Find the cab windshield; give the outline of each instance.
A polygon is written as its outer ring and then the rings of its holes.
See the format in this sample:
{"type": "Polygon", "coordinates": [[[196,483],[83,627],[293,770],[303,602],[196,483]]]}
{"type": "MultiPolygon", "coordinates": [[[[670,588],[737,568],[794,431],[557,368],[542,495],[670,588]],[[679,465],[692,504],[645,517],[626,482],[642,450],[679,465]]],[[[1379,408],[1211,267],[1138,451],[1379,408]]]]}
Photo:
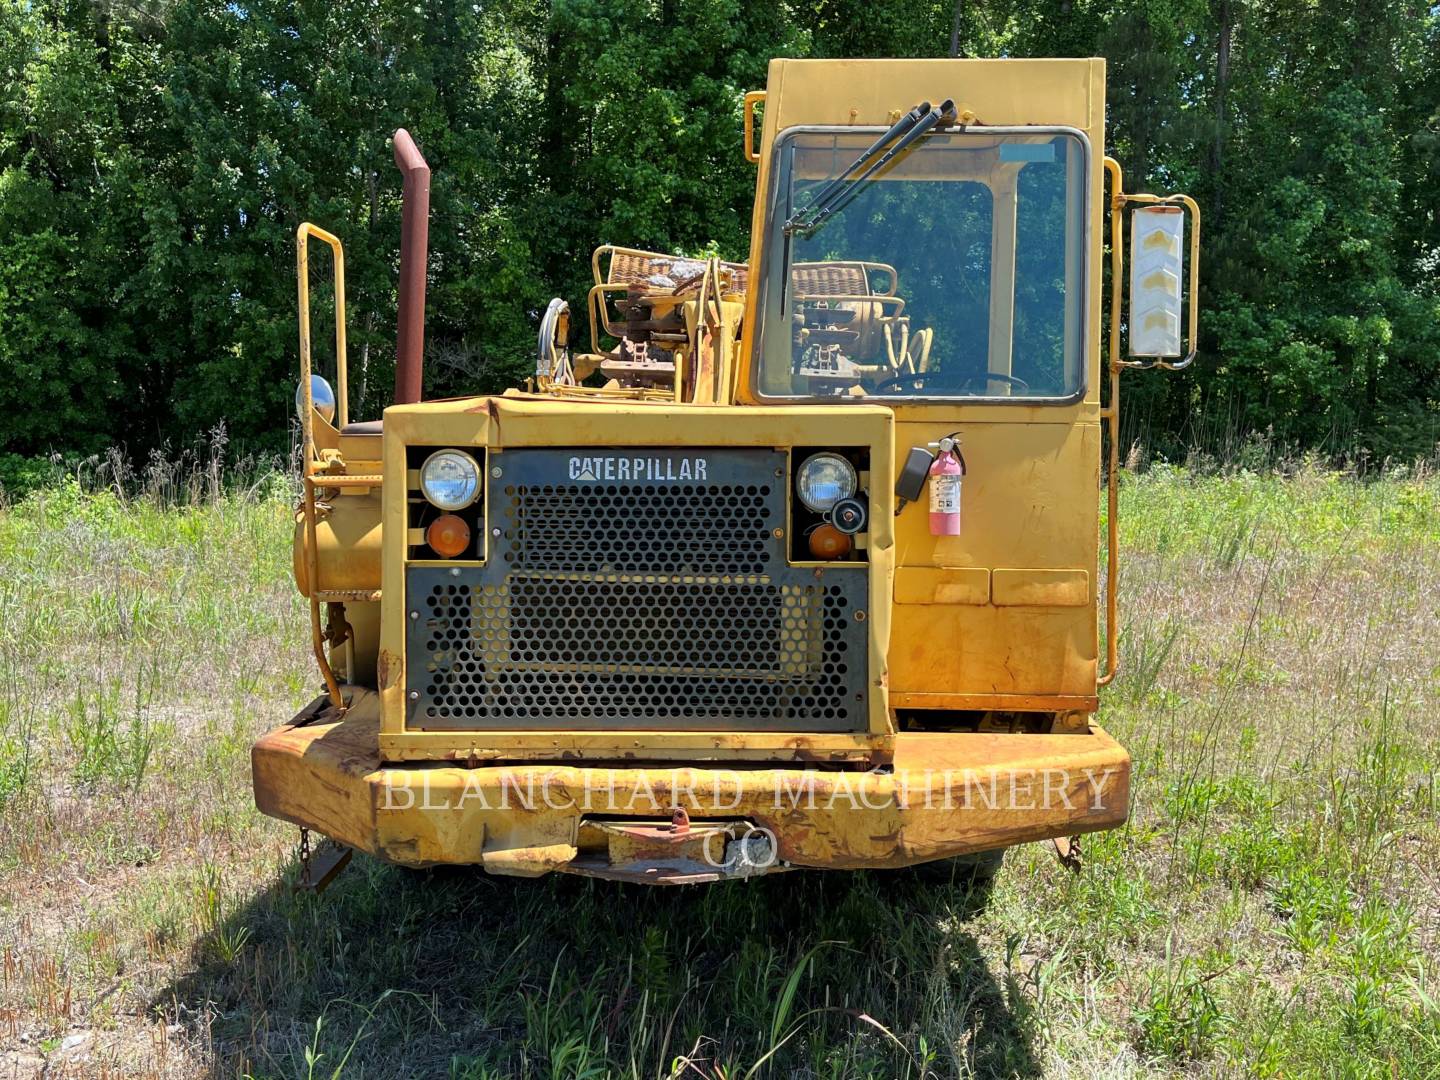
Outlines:
{"type": "Polygon", "coordinates": [[[1005,399],[1072,400],[1083,390],[1087,146],[1076,133],[971,131],[931,135],[913,145],[870,179],[849,184],[839,200],[823,196],[826,188],[875,139],[877,131],[798,130],[783,134],[777,146],[777,179],[769,214],[759,357],[759,391],[765,397],[845,399],[1005,399]],[[785,229],[785,223],[818,218],[818,227],[785,229]],[[816,196],[839,209],[817,216],[816,196]]]}

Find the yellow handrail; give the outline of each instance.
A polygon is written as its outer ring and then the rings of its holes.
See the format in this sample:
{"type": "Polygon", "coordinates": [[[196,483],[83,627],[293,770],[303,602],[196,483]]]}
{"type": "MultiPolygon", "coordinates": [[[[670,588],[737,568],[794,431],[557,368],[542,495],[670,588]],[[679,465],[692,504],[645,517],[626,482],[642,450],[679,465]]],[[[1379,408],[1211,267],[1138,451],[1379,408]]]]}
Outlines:
{"type": "Polygon", "coordinates": [[[338,418],[341,430],[348,422],[348,375],[346,354],[343,245],[335,235],[305,221],[297,229],[297,267],[302,408],[302,468],[312,646],[332,703],[339,710],[345,709],[343,696],[325,650],[325,638],[320,625],[320,593],[315,488],[315,476],[318,462],[314,446],[311,342],[309,309],[308,238],[313,235],[330,246],[334,265],[338,418]]]}
{"type": "Polygon", "coordinates": [[[348,369],[346,341],[344,260],[342,243],[336,236],[307,221],[297,228],[297,270],[299,299],[300,353],[302,384],[305,401],[302,423],[306,438],[311,438],[309,411],[312,406],[310,385],[311,353],[309,303],[308,238],[312,235],[330,246],[334,265],[335,289],[335,328],[337,379],[336,391],[339,426],[343,428],[348,422],[348,369]]]}
{"type": "Polygon", "coordinates": [[[750,91],[745,94],[743,117],[744,153],[747,161],[758,164],[761,155],[755,150],[754,127],[754,113],[756,104],[764,104],[767,95],[765,91],[750,91]]]}
{"type": "Polygon", "coordinates": [[[615,339],[623,338],[624,332],[611,324],[603,298],[607,293],[628,291],[630,285],[624,282],[598,284],[592,287],[587,296],[587,313],[590,325],[592,353],[601,353],[598,339],[600,330],[615,339]]]}
{"type": "Polygon", "coordinates": [[[1097,678],[1097,686],[1109,685],[1118,671],[1118,498],[1120,373],[1121,369],[1120,345],[1121,284],[1123,273],[1123,208],[1125,204],[1122,168],[1116,160],[1105,157],[1104,166],[1111,179],[1111,304],[1109,332],[1109,356],[1110,394],[1108,407],[1104,411],[1110,434],[1107,493],[1106,670],[1105,674],[1097,678]]]}
{"type": "Polygon", "coordinates": [[[1108,353],[1110,384],[1109,406],[1102,411],[1110,433],[1107,496],[1106,673],[1097,679],[1097,686],[1108,685],[1118,671],[1118,497],[1120,372],[1126,368],[1148,368],[1158,366],[1168,370],[1183,370],[1193,362],[1198,350],[1200,209],[1194,199],[1184,193],[1161,196],[1124,192],[1122,168],[1116,160],[1106,156],[1103,163],[1111,183],[1111,290],[1108,353]],[[1174,365],[1162,360],[1138,361],[1122,359],[1120,347],[1120,326],[1122,306],[1124,207],[1129,204],[1182,204],[1191,215],[1189,311],[1188,328],[1190,348],[1185,358],[1174,365]]]}

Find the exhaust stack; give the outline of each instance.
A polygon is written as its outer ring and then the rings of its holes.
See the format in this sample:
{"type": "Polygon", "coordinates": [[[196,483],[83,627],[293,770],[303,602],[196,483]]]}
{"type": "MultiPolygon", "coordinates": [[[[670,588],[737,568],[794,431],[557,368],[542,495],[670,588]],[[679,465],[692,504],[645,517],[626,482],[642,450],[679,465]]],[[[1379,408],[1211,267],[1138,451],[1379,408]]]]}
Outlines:
{"type": "Polygon", "coordinates": [[[402,128],[394,133],[394,158],[403,175],[402,221],[394,404],[406,404],[421,400],[424,338],[430,180],[430,169],[408,131],[402,128]]]}

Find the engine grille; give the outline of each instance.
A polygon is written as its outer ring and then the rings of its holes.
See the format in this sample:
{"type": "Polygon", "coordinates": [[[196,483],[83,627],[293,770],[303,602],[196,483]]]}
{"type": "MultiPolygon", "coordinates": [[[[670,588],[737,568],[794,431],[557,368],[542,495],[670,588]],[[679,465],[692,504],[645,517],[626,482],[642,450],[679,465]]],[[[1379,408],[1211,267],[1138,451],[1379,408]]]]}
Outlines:
{"type": "Polygon", "coordinates": [[[490,558],[484,565],[448,568],[412,566],[407,570],[408,725],[417,729],[858,730],[867,724],[865,626],[854,616],[866,606],[867,572],[862,567],[794,568],[787,565],[783,538],[773,534],[785,524],[785,455],[767,450],[688,451],[683,457],[648,451],[616,451],[577,471],[613,475],[613,459],[629,459],[626,481],[574,479],[576,467],[569,451],[514,450],[491,456],[503,471],[486,494],[490,558]]]}
{"type": "Polygon", "coordinates": [[[768,484],[679,485],[674,490],[654,484],[618,485],[508,485],[500,494],[504,555],[512,571],[684,573],[725,575],[765,573],[771,555],[769,498],[784,479],[768,484]]]}

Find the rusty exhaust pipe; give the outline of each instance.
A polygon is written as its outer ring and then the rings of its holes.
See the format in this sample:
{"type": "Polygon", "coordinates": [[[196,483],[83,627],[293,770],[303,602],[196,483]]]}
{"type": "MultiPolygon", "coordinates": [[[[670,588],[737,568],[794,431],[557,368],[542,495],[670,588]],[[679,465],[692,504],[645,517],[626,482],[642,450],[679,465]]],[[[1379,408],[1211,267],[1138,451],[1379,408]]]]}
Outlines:
{"type": "Polygon", "coordinates": [[[403,175],[402,221],[394,404],[418,403],[422,396],[422,385],[430,180],[430,169],[408,131],[402,128],[394,133],[394,158],[403,175]]]}

